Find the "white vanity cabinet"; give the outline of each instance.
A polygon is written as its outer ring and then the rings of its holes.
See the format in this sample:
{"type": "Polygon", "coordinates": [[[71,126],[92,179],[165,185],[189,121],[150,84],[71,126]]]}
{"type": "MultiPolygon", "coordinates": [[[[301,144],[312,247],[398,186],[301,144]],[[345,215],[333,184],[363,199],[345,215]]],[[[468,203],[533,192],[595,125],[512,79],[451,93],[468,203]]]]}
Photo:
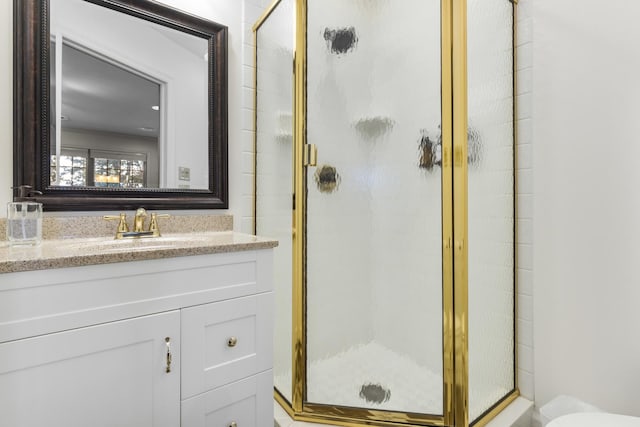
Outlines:
{"type": "Polygon", "coordinates": [[[240,252],[192,256],[58,269],[0,274],[0,427],[96,427],[151,427],[206,426],[269,427],[273,425],[272,341],[273,315],[272,275],[272,249],[260,249],[240,252]]]}
{"type": "Polygon", "coordinates": [[[0,344],[0,426],[88,426],[97,427],[178,426],[180,417],[180,359],[180,316],[179,311],[158,314],[56,333],[0,344]],[[168,373],[166,368],[168,364],[165,337],[170,339],[172,363],[168,373]]]}

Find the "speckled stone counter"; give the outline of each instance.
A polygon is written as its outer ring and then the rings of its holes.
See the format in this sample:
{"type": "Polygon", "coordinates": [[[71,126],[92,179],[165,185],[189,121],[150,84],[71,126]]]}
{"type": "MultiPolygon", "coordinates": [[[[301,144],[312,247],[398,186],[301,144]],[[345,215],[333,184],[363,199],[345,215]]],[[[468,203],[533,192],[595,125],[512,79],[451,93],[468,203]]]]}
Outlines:
{"type": "MultiPolygon", "coordinates": [[[[168,219],[162,230],[162,237],[114,240],[115,222],[105,228],[101,217],[81,217],[45,218],[43,226],[43,242],[36,246],[9,246],[6,240],[0,240],[0,273],[5,273],[135,261],[186,256],[232,252],[273,248],[279,243],[275,240],[230,231],[233,223],[229,215],[204,215],[202,216],[176,216],[168,219]],[[173,225],[168,223],[173,218],[173,225]]],[[[1,236],[4,237],[4,220],[0,220],[1,236]]]]}

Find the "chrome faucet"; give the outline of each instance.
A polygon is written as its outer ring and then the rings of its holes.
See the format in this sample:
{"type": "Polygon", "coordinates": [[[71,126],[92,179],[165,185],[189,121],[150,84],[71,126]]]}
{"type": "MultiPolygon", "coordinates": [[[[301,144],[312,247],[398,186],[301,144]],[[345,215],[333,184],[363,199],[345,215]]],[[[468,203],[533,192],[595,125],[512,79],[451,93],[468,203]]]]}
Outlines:
{"type": "Polygon", "coordinates": [[[130,230],[126,220],[126,213],[121,213],[117,216],[108,215],[103,217],[106,220],[119,220],[118,226],[116,232],[115,239],[151,237],[157,237],[161,236],[158,224],[158,218],[168,218],[169,214],[163,214],[151,213],[151,217],[148,230],[144,231],[144,225],[147,214],[146,210],[143,208],[138,208],[135,213],[133,225],[133,231],[128,231],[130,230]]]}

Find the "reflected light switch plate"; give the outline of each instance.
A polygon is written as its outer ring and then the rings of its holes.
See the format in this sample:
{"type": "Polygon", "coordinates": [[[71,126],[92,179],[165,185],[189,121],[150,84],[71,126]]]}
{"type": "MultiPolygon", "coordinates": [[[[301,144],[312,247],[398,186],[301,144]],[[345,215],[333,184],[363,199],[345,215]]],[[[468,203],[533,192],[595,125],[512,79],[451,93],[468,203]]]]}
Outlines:
{"type": "Polygon", "coordinates": [[[179,180],[186,181],[190,181],[190,168],[186,167],[179,167],[179,180]]]}

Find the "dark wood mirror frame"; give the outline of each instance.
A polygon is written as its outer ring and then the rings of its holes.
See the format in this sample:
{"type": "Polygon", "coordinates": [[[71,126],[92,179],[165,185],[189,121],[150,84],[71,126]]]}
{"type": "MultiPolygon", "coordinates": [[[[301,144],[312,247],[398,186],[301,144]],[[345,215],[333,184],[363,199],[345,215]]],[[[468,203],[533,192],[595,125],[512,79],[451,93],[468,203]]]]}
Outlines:
{"type": "Polygon", "coordinates": [[[43,203],[45,211],[127,210],[142,207],[149,209],[228,209],[228,158],[227,27],[148,0],[84,0],[121,12],[207,39],[209,55],[208,86],[209,122],[208,127],[209,189],[198,190],[194,189],[107,189],[88,187],[63,187],[50,185],[49,148],[50,98],[49,59],[49,0],[14,0],[14,199],[20,199],[17,188],[24,185],[32,187],[27,199],[43,203]]]}

